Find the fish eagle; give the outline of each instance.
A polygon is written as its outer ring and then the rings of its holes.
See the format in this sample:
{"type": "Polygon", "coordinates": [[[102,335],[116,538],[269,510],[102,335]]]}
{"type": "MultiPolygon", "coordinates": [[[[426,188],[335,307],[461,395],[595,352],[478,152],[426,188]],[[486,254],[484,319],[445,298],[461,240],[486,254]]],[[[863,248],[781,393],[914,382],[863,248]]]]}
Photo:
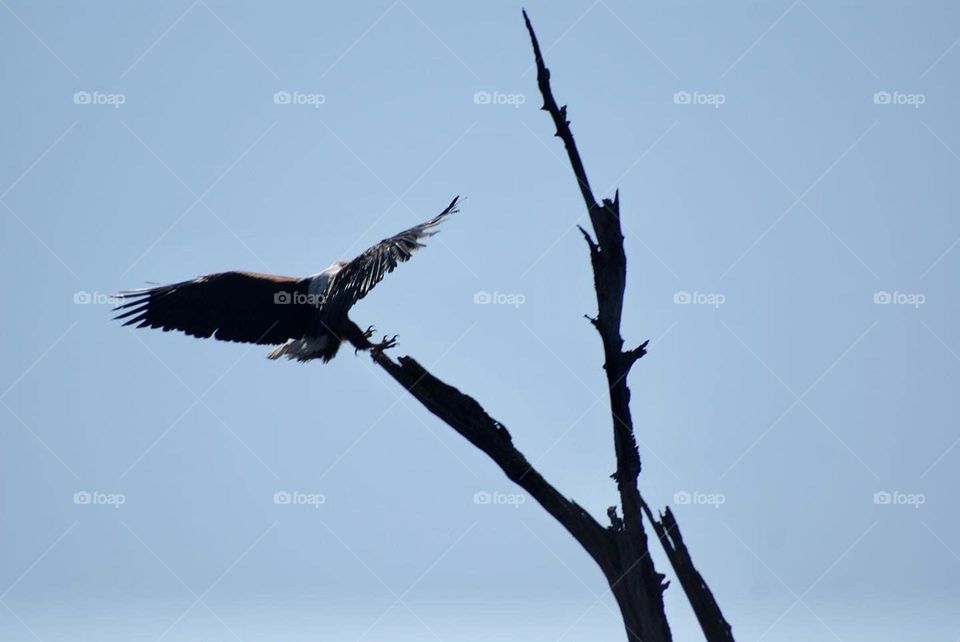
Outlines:
{"type": "Polygon", "coordinates": [[[420,241],[435,234],[437,226],[449,215],[456,212],[459,197],[455,197],[442,213],[431,219],[377,243],[350,261],[336,261],[319,273],[302,278],[238,271],[216,273],[173,284],[122,292],[117,295],[123,302],[114,309],[124,326],[180,331],[191,336],[226,341],[279,346],[267,355],[270,359],[288,358],[304,362],[319,358],[326,363],[335,356],[342,342],[347,340],[357,349],[380,351],[395,345],[395,337],[376,344],[369,342],[373,326],[363,331],[347,316],[350,309],[400,263],[408,261],[414,251],[424,246],[420,241]]]}

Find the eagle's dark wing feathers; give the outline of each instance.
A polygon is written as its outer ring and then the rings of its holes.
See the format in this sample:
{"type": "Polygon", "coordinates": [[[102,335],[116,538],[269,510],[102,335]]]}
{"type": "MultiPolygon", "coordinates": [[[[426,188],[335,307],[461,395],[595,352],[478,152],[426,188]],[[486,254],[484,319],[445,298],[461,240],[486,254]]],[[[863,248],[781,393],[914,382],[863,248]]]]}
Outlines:
{"type": "Polygon", "coordinates": [[[202,276],[190,281],[120,293],[118,297],[129,300],[114,309],[121,313],[115,319],[126,319],[124,325],[177,330],[198,338],[214,337],[218,340],[260,344],[280,344],[291,338],[303,336],[307,330],[313,308],[305,304],[306,283],[298,278],[232,271],[202,276]]]}
{"type": "Polygon", "coordinates": [[[448,216],[458,211],[457,207],[459,196],[456,196],[442,213],[429,220],[383,240],[365,251],[351,261],[335,275],[327,289],[326,300],[323,306],[325,312],[346,312],[358,301],[366,296],[384,277],[388,273],[393,271],[398,264],[409,260],[413,252],[425,245],[420,240],[435,235],[437,226],[448,216]]]}

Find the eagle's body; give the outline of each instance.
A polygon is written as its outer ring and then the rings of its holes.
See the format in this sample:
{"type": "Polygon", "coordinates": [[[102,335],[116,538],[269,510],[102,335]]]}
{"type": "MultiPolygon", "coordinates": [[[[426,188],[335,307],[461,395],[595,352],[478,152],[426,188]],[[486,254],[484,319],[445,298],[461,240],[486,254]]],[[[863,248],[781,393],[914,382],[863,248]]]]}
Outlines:
{"type": "Polygon", "coordinates": [[[448,215],[455,212],[458,198],[454,199],[438,217],[383,240],[349,262],[337,261],[321,272],[304,278],[235,271],[212,274],[179,283],[121,293],[120,297],[130,300],[115,309],[121,312],[116,319],[126,319],[124,324],[181,331],[194,337],[279,346],[268,354],[269,359],[285,358],[306,361],[318,358],[326,362],[335,356],[342,341],[347,340],[359,349],[377,348],[367,340],[371,331],[364,332],[348,318],[349,309],[401,262],[409,260],[412,252],[424,245],[419,240],[434,234],[436,226],[448,215]]]}
{"type": "MultiPolygon", "coordinates": [[[[314,327],[302,337],[290,339],[278,348],[268,354],[268,359],[277,359],[281,357],[303,361],[320,358],[326,363],[335,356],[342,340],[350,329],[346,325],[349,320],[344,313],[340,319],[331,314],[323,315],[319,309],[313,320],[314,327]]],[[[298,298],[306,298],[308,305],[322,300],[332,281],[346,264],[338,261],[321,272],[302,279],[299,283],[298,298]]]]}

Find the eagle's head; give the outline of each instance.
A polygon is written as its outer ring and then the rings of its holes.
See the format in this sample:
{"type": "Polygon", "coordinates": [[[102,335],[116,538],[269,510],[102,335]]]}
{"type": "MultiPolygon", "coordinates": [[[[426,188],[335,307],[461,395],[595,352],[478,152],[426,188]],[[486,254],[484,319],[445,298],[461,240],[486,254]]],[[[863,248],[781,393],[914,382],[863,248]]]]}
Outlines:
{"type": "Polygon", "coordinates": [[[349,264],[347,261],[337,260],[332,263],[319,274],[331,276],[341,271],[345,267],[349,264]]]}

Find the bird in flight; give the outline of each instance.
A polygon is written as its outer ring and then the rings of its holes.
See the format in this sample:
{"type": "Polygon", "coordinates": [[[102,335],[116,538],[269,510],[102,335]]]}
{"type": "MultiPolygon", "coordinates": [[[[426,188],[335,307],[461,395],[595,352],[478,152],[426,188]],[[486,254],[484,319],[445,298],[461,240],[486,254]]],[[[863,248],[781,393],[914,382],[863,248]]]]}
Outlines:
{"type": "Polygon", "coordinates": [[[437,226],[449,215],[456,212],[459,197],[455,197],[442,213],[431,219],[377,243],[350,261],[336,261],[319,273],[302,278],[238,271],[220,272],[173,284],[122,292],[116,296],[125,301],[114,309],[125,326],[181,331],[190,336],[226,341],[279,346],[267,355],[270,359],[288,358],[304,362],[319,358],[326,363],[334,357],[343,341],[348,341],[358,350],[380,352],[395,345],[396,337],[374,344],[369,341],[373,331],[372,326],[363,332],[348,316],[350,309],[400,263],[408,261],[414,251],[424,246],[420,241],[435,234],[437,226]]]}

